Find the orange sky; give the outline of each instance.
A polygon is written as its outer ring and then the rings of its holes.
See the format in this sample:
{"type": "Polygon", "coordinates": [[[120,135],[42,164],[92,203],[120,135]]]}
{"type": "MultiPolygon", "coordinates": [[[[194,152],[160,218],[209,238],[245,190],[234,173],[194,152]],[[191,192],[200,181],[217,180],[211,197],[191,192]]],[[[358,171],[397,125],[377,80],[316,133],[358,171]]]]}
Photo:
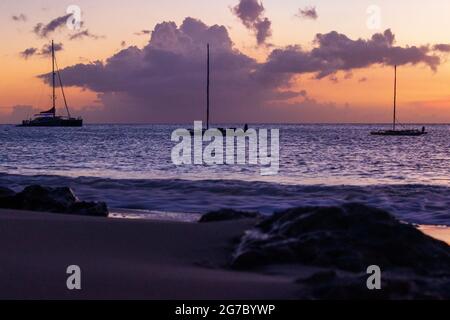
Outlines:
{"type": "MultiPolygon", "coordinates": [[[[380,30],[369,30],[366,25],[367,18],[366,9],[373,1],[346,0],[341,2],[320,0],[307,2],[288,0],[264,0],[265,14],[272,20],[273,34],[269,42],[277,47],[296,44],[309,49],[316,33],[325,33],[336,30],[352,38],[367,38],[390,27],[396,36],[398,45],[422,45],[440,43],[450,43],[449,1],[430,0],[424,5],[422,1],[378,1],[382,14],[382,25],[380,30]],[[294,16],[299,8],[309,5],[316,5],[319,15],[318,21],[300,20],[294,16]]],[[[238,0],[223,0],[215,1],[199,0],[183,1],[179,0],[157,1],[130,0],[125,7],[122,1],[95,1],[79,0],[79,5],[83,11],[83,20],[90,32],[105,37],[94,41],[89,39],[77,41],[66,41],[71,31],[63,30],[54,34],[55,41],[63,41],[66,49],[58,54],[60,67],[97,60],[102,60],[121,50],[121,42],[142,47],[148,42],[149,36],[138,36],[133,33],[143,29],[151,30],[158,22],[171,20],[180,23],[186,15],[198,18],[208,24],[218,24],[226,26],[237,49],[261,61],[265,60],[270,49],[256,46],[253,34],[246,29],[231,12],[230,7],[235,6],[238,0]]],[[[0,37],[3,43],[0,49],[0,117],[5,116],[14,105],[31,105],[38,108],[48,108],[50,89],[37,79],[37,75],[49,72],[50,59],[34,58],[24,60],[18,53],[29,47],[42,47],[48,40],[38,38],[31,31],[38,22],[47,22],[64,13],[70,2],[49,0],[33,1],[29,0],[19,1],[3,0],[0,4],[0,37]],[[26,21],[13,21],[10,16],[26,14],[26,21]]],[[[310,75],[299,76],[294,86],[300,90],[307,90],[309,97],[321,103],[332,103],[343,107],[347,105],[368,112],[354,117],[337,117],[336,121],[367,122],[390,121],[391,116],[393,69],[379,66],[354,71],[351,79],[344,79],[345,73],[337,73],[338,83],[327,78],[314,81],[310,75]],[[368,81],[361,82],[362,77],[368,81]]],[[[403,122],[450,122],[450,64],[444,56],[445,61],[435,73],[423,65],[403,67],[399,70],[399,116],[403,122]]],[[[73,109],[99,105],[95,93],[69,87],[67,94],[73,109]]],[[[324,122],[329,122],[330,115],[322,117],[324,122]]],[[[315,118],[322,119],[319,112],[315,118]]]]}

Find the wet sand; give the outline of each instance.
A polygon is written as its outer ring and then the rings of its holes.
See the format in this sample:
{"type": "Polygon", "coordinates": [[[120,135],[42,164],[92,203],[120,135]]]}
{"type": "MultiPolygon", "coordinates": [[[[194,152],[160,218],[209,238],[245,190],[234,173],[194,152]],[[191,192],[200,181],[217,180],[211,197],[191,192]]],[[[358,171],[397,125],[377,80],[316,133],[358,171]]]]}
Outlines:
{"type": "Polygon", "coordinates": [[[233,247],[232,241],[253,225],[254,221],[241,221],[206,224],[98,218],[6,210],[0,210],[0,241],[2,249],[0,253],[0,299],[205,299],[287,299],[295,297],[296,286],[290,277],[230,271],[225,269],[233,247]],[[82,291],[69,291],[66,286],[67,275],[66,270],[69,265],[79,265],[82,271],[82,291]]]}
{"type": "MultiPolygon", "coordinates": [[[[237,272],[226,268],[233,250],[233,242],[254,225],[255,221],[247,220],[201,224],[197,223],[99,218],[7,210],[0,210],[0,280],[1,286],[0,299],[154,299],[161,300],[184,299],[188,300],[207,299],[294,299],[299,297],[299,287],[294,281],[300,277],[307,277],[321,269],[297,265],[270,268],[263,273],[237,272]],[[66,270],[69,265],[79,265],[82,273],[82,291],[68,291],[66,284],[67,277],[66,270]]],[[[450,242],[449,228],[422,227],[423,231],[439,239],[450,242]]]]}

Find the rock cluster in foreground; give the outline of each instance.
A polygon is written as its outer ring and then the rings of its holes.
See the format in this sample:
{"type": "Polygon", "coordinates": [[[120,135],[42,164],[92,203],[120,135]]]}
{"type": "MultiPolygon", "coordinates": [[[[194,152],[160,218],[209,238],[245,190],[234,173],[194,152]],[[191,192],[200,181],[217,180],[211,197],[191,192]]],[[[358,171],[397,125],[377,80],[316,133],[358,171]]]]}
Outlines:
{"type": "Polygon", "coordinates": [[[387,299],[450,299],[450,247],[446,244],[427,236],[410,225],[402,223],[387,212],[359,204],[348,204],[338,207],[315,207],[290,209],[276,214],[262,221],[253,229],[246,232],[236,249],[231,264],[232,268],[242,270],[255,270],[283,264],[315,266],[323,270],[305,279],[298,279],[302,298],[321,299],[370,299],[374,298],[387,299]],[[368,276],[366,272],[370,265],[380,266],[383,275],[382,280],[383,291],[368,291],[366,283],[368,276]]]}
{"type": "Polygon", "coordinates": [[[74,194],[70,188],[52,188],[35,185],[27,187],[21,192],[17,193],[7,188],[0,188],[0,208],[7,209],[23,210],[56,213],[91,216],[102,217],[107,217],[109,213],[106,203],[100,202],[88,202],[80,201],[74,194]]]}

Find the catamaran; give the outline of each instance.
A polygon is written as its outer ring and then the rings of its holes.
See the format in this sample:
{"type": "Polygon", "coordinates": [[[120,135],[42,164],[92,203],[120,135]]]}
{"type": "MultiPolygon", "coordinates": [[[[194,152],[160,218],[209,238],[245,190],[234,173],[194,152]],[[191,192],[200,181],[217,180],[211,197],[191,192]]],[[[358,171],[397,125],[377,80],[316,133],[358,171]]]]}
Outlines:
{"type": "Polygon", "coordinates": [[[57,63],[55,53],[54,43],[53,40],[51,45],[52,57],[52,108],[48,110],[35,115],[33,119],[25,120],[21,124],[17,126],[22,127],[83,127],[83,118],[73,118],[70,113],[66,98],[62,81],[57,63]],[[62,95],[67,113],[67,117],[59,116],[56,113],[56,79],[57,77],[62,93],[62,95]]]}
{"type": "Polygon", "coordinates": [[[394,107],[393,122],[393,126],[392,130],[383,130],[375,131],[371,132],[371,135],[384,136],[421,136],[427,134],[427,133],[424,126],[421,130],[414,129],[398,130],[397,127],[397,115],[396,117],[397,109],[397,66],[395,66],[394,93],[394,107]]]}

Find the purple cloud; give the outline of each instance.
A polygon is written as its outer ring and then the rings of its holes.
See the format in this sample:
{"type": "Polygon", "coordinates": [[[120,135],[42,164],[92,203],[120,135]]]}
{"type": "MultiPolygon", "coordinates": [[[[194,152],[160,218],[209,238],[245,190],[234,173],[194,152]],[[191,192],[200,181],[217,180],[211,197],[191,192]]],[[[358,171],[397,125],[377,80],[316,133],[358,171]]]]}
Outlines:
{"type": "MultiPolygon", "coordinates": [[[[288,111],[304,115],[321,105],[309,97],[305,91],[294,90],[291,83],[296,75],[312,73],[318,79],[326,77],[332,79],[338,71],[348,73],[355,69],[364,68],[374,65],[413,64],[423,63],[435,71],[441,60],[427,47],[402,47],[393,45],[395,38],[390,29],[371,38],[354,40],[336,32],[317,35],[314,49],[304,50],[298,46],[294,46],[273,50],[266,62],[260,63],[235,48],[226,28],[218,25],[209,26],[198,20],[186,18],[180,27],[173,22],[164,22],[155,26],[148,44],[142,48],[132,46],[124,49],[104,61],[70,66],[61,71],[65,85],[91,90],[97,93],[102,109],[89,108],[83,111],[86,118],[99,119],[106,116],[109,122],[159,122],[182,123],[205,118],[205,90],[206,44],[211,43],[212,88],[211,95],[213,122],[245,122],[290,119],[288,111]],[[293,98],[297,107],[292,106],[293,98]]],[[[46,83],[50,84],[50,74],[40,76],[46,83]]],[[[333,110],[333,106],[326,105],[326,110],[333,110]]]]}
{"type": "Polygon", "coordinates": [[[442,52],[447,53],[449,53],[450,51],[450,44],[437,44],[433,46],[433,50],[442,52]]]}
{"type": "Polygon", "coordinates": [[[316,8],[317,7],[307,7],[303,9],[299,9],[299,13],[296,15],[300,18],[305,19],[317,20],[318,18],[318,14],[316,8]]]}
{"type": "Polygon", "coordinates": [[[72,15],[73,14],[67,14],[62,16],[61,16],[54,19],[48,23],[47,24],[39,23],[35,26],[33,32],[37,35],[42,38],[45,38],[52,33],[58,29],[66,25],[67,21],[72,15]]]}
{"type": "MultiPolygon", "coordinates": [[[[19,53],[22,58],[27,59],[28,59],[35,56],[47,57],[51,55],[52,51],[52,49],[51,44],[45,44],[40,50],[34,47],[28,48],[23,51],[19,53]]],[[[54,47],[55,52],[64,50],[63,49],[63,44],[61,43],[56,43],[55,42],[54,47]]]]}
{"type": "Polygon", "coordinates": [[[344,35],[334,31],[326,34],[317,34],[315,41],[316,47],[310,51],[306,51],[298,46],[289,46],[283,49],[276,49],[270,55],[267,62],[262,69],[265,73],[289,73],[294,74],[311,73],[315,73],[318,79],[326,77],[340,71],[349,71],[356,69],[365,68],[375,64],[388,65],[390,66],[410,64],[415,65],[421,63],[426,65],[435,71],[440,63],[440,58],[434,54],[428,46],[417,47],[413,46],[402,47],[394,46],[395,37],[391,30],[387,30],[383,33],[374,34],[371,39],[367,40],[360,39],[353,40],[344,35]]]}
{"type": "Polygon", "coordinates": [[[241,21],[247,28],[255,32],[257,40],[258,45],[261,45],[265,43],[267,38],[271,36],[272,33],[271,28],[271,22],[268,18],[264,17],[265,10],[263,4],[255,0],[240,0],[239,4],[234,7],[232,11],[241,21]]]}
{"type": "Polygon", "coordinates": [[[39,49],[31,47],[33,48],[28,48],[21,52],[20,51],[20,56],[25,59],[28,59],[32,57],[37,54],[38,54],[38,50],[39,49]]]}
{"type": "MultiPolygon", "coordinates": [[[[50,56],[52,53],[52,48],[51,44],[48,44],[44,45],[39,54],[43,56],[50,56]]],[[[63,44],[61,43],[54,43],[54,50],[55,52],[62,51],[63,49],[63,44]]]]}
{"type": "MultiPolygon", "coordinates": [[[[235,49],[225,27],[216,25],[208,26],[197,20],[188,17],[179,28],[174,22],[166,22],[156,25],[149,43],[142,49],[132,46],[122,50],[105,61],[71,66],[61,71],[66,86],[74,86],[88,89],[98,93],[100,101],[107,107],[110,117],[115,117],[114,111],[121,115],[126,111],[128,121],[141,121],[145,119],[153,119],[164,122],[203,119],[205,110],[206,44],[211,44],[212,86],[211,95],[215,119],[232,119],[233,115],[252,111],[252,106],[262,105],[273,100],[278,95],[278,87],[282,85],[287,77],[278,75],[261,79],[255,78],[254,71],[259,66],[256,61],[235,49]],[[125,111],[122,106],[128,106],[125,111]]],[[[41,77],[49,84],[49,75],[45,75],[41,77]]]]}

